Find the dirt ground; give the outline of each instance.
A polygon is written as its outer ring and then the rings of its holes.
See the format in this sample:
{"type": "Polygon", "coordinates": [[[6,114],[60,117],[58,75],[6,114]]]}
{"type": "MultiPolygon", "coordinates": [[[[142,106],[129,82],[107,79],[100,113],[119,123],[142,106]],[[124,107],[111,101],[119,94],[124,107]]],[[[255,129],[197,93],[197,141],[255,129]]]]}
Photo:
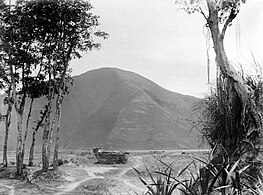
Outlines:
{"type": "Polygon", "coordinates": [[[32,173],[35,172],[31,183],[22,180],[12,179],[12,175],[15,171],[15,166],[10,166],[6,169],[0,168],[0,195],[21,195],[34,194],[75,195],[81,194],[92,195],[141,195],[147,193],[147,188],[142,184],[133,168],[139,170],[146,180],[151,181],[145,167],[146,166],[151,171],[153,171],[165,169],[165,165],[156,160],[159,159],[168,164],[173,163],[173,171],[175,175],[180,169],[182,169],[193,160],[193,156],[202,156],[206,155],[206,152],[187,151],[130,151],[128,158],[128,162],[125,164],[118,164],[106,165],[96,164],[97,161],[93,153],[86,151],[65,151],[60,153],[60,158],[64,160],[64,164],[59,167],[59,171],[55,172],[51,171],[47,173],[37,175],[36,172],[41,169],[40,158],[38,159],[35,167],[28,167],[32,173]]]}

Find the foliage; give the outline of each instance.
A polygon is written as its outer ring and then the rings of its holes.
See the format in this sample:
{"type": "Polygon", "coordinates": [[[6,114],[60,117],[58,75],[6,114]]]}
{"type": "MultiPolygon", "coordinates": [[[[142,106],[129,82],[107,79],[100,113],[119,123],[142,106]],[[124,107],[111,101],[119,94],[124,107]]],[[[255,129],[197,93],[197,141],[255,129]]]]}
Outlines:
{"type": "Polygon", "coordinates": [[[212,148],[219,143],[225,151],[218,151],[218,154],[223,155],[227,154],[234,160],[241,158],[247,162],[250,162],[252,165],[247,171],[250,176],[257,177],[258,170],[261,170],[262,164],[258,158],[259,153],[262,142],[262,124],[263,102],[262,77],[259,73],[257,76],[245,76],[246,85],[249,86],[252,92],[251,94],[244,111],[239,97],[233,88],[229,80],[225,79],[221,75],[217,80],[217,88],[213,90],[211,94],[201,101],[196,107],[197,110],[201,111],[201,117],[197,123],[201,130],[203,137],[209,144],[212,148]]]}
{"type": "Polygon", "coordinates": [[[21,0],[14,5],[7,5],[3,4],[2,8],[1,17],[0,40],[1,38],[0,49],[1,64],[0,73],[0,87],[9,89],[6,85],[10,84],[10,77],[14,76],[17,83],[16,90],[20,93],[32,94],[32,96],[39,96],[36,94],[46,93],[45,87],[46,83],[44,82],[47,78],[48,74],[48,69],[52,67],[52,74],[55,84],[57,79],[62,75],[65,70],[62,66],[72,58],[81,58],[80,51],[85,51],[99,48],[100,44],[93,40],[93,36],[107,38],[108,34],[102,31],[95,30],[99,24],[98,19],[99,17],[91,13],[92,6],[89,2],[73,0],[68,1],[60,0],[54,0],[43,1],[39,0],[25,1],[21,0]],[[11,65],[12,69],[8,66],[11,65]]]}
{"type": "Polygon", "coordinates": [[[3,76],[6,83],[11,84],[12,76],[17,85],[16,90],[19,95],[27,93],[27,87],[30,83],[31,80],[29,78],[33,76],[33,72],[36,71],[36,65],[39,60],[39,56],[37,56],[36,49],[33,45],[34,38],[32,34],[29,34],[33,26],[22,19],[24,19],[22,10],[21,5],[17,4],[14,6],[6,6],[3,13],[2,17],[3,21],[1,27],[1,44],[0,44],[2,64],[3,67],[6,71],[3,76]]]}
{"type": "Polygon", "coordinates": [[[167,169],[163,170],[162,171],[158,165],[158,171],[150,172],[148,168],[145,166],[147,172],[149,176],[151,181],[149,182],[145,179],[143,177],[140,171],[138,171],[135,167],[134,169],[141,182],[146,186],[148,190],[146,194],[147,195],[172,195],[175,191],[180,183],[173,175],[173,171],[172,167],[173,163],[172,163],[168,165],[163,162],[164,161],[158,160],[167,167],[165,168],[167,169]]]}
{"type": "MultiPolygon", "coordinates": [[[[218,16],[220,23],[224,23],[230,16],[232,14],[236,14],[239,12],[241,5],[241,4],[246,2],[246,0],[215,0],[214,3],[216,4],[216,8],[218,11],[218,16]]],[[[206,10],[207,10],[206,6],[207,1],[211,1],[209,0],[176,0],[175,3],[180,11],[181,10],[182,10],[186,12],[188,14],[199,13],[203,14],[207,19],[206,13],[203,12],[206,10]]]]}
{"type": "MultiPolygon", "coordinates": [[[[250,112],[249,104],[245,113],[242,112],[241,107],[242,102],[240,102],[236,94],[227,80],[224,80],[222,77],[218,78],[217,88],[212,91],[210,95],[203,99],[196,105],[195,110],[200,111],[202,118],[198,121],[198,125],[200,125],[202,130],[203,137],[207,140],[211,147],[212,147],[219,143],[228,151],[231,151],[227,148],[232,147],[238,148],[243,146],[245,141],[250,142],[254,142],[260,138],[260,125],[261,121],[257,121],[250,112]],[[228,147],[225,142],[227,139],[231,139],[232,145],[228,147]],[[228,130],[231,133],[227,134],[228,130]]],[[[262,95],[259,99],[259,94],[263,92],[263,91],[259,92],[262,86],[255,87],[257,84],[253,84],[257,91],[252,98],[254,98],[258,105],[258,113],[261,114],[261,101],[262,95]]],[[[247,81],[251,81],[251,77],[247,77],[247,81]]],[[[260,82],[258,84],[261,85],[260,82]]]]}
{"type": "Polygon", "coordinates": [[[244,161],[240,158],[235,161],[231,160],[231,156],[225,155],[226,158],[218,158],[216,159],[213,157],[216,150],[216,146],[210,153],[208,160],[200,158],[193,158],[193,161],[177,173],[174,173],[173,164],[174,162],[167,164],[160,159],[156,159],[167,168],[161,171],[158,165],[158,171],[150,172],[148,168],[145,166],[150,181],[147,180],[138,169],[134,169],[141,182],[146,186],[148,190],[145,194],[150,195],[165,195],[172,194],[177,191],[179,191],[185,195],[200,195],[220,194],[224,195],[227,194],[231,195],[248,194],[254,194],[259,195],[261,192],[261,179],[254,178],[247,174],[247,170],[253,165],[244,161]],[[258,185],[250,185],[256,183],[258,185]]]}
{"type": "Polygon", "coordinates": [[[255,191],[252,186],[249,186],[247,182],[248,180],[252,180],[253,178],[247,176],[246,171],[251,165],[244,162],[242,162],[240,158],[236,161],[231,161],[229,156],[228,158],[223,158],[223,161],[215,162],[214,158],[213,160],[206,161],[202,159],[194,158],[199,162],[203,164],[202,168],[197,169],[197,166],[195,165],[197,174],[195,175],[191,172],[191,179],[186,180],[186,181],[180,190],[181,190],[183,194],[215,194],[244,194],[255,191]]]}
{"type": "MultiPolygon", "coordinates": [[[[23,125],[23,116],[27,97],[33,99],[46,96],[48,101],[47,105],[48,109],[44,122],[44,136],[46,140],[45,144],[51,140],[52,130],[50,126],[52,108],[52,100],[57,94],[60,105],[64,96],[68,92],[68,88],[71,81],[69,63],[72,58],[81,58],[81,52],[100,48],[100,43],[96,42],[94,37],[108,38],[108,34],[102,31],[97,30],[99,16],[91,14],[92,5],[88,2],[81,0],[34,0],[28,1],[24,0],[20,0],[11,5],[6,5],[3,0],[0,3],[0,19],[1,23],[0,28],[0,90],[5,90],[8,94],[8,105],[10,109],[14,105],[18,120],[17,125],[18,134],[17,151],[17,165],[20,164],[18,171],[20,175],[23,159],[24,143],[22,149],[22,143],[26,141],[27,129],[25,131],[24,141],[22,141],[23,125]]],[[[9,126],[6,125],[6,137],[8,137],[8,130],[9,126]]],[[[29,111],[27,125],[28,128],[29,120],[31,115],[29,111]]],[[[11,118],[11,111],[9,111],[8,120],[11,118]]],[[[47,152],[44,156],[50,156],[47,152]]],[[[46,149],[49,151],[49,145],[46,149]]],[[[60,111],[62,106],[59,106],[60,111]]],[[[55,119],[60,117],[55,116],[55,119]]]]}

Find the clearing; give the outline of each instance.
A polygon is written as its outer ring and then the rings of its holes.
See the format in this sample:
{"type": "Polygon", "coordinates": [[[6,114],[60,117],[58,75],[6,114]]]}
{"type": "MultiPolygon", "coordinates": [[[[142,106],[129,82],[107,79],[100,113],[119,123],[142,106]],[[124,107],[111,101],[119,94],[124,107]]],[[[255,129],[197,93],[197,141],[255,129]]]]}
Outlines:
{"type": "MultiPolygon", "coordinates": [[[[191,162],[193,156],[205,156],[208,151],[198,151],[188,150],[186,151],[128,151],[130,152],[127,164],[118,164],[106,165],[96,164],[97,161],[94,155],[89,151],[64,151],[60,153],[60,158],[64,160],[64,164],[59,167],[59,171],[55,172],[51,171],[47,173],[37,174],[32,181],[32,184],[24,181],[13,179],[15,168],[14,166],[10,166],[6,169],[0,168],[0,195],[24,195],[31,194],[42,195],[40,194],[69,195],[85,194],[92,195],[126,195],[144,194],[147,192],[147,188],[141,183],[133,168],[135,168],[140,171],[143,176],[150,182],[149,176],[145,168],[145,165],[151,171],[161,170],[166,167],[156,159],[160,159],[167,164],[174,162],[173,166],[174,174],[191,162]]],[[[30,170],[37,171],[41,169],[40,158],[37,158],[37,166],[33,167],[29,167],[30,170]]],[[[15,157],[11,155],[10,160],[15,157]]]]}

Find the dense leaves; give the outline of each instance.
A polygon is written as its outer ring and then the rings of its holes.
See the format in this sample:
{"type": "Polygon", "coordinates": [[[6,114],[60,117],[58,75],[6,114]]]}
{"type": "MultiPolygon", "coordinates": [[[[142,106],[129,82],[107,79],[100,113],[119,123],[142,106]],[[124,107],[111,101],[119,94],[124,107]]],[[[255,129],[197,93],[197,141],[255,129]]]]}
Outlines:
{"type": "Polygon", "coordinates": [[[261,136],[262,121],[258,120],[262,117],[254,117],[254,112],[257,112],[258,115],[262,115],[263,111],[263,107],[262,101],[263,99],[262,80],[255,80],[251,77],[246,78],[247,82],[255,91],[251,97],[251,101],[249,105],[248,103],[244,114],[242,111],[242,102],[241,102],[233,88],[231,88],[231,83],[227,80],[221,77],[217,79],[217,88],[208,96],[199,103],[196,107],[196,109],[200,110],[202,117],[199,122],[199,125],[201,125],[201,130],[204,137],[212,147],[219,143],[230,153],[237,152],[239,151],[239,154],[243,153],[243,147],[247,142],[255,144],[259,142],[261,136]],[[255,101],[256,105],[252,105],[255,101]]]}
{"type": "MultiPolygon", "coordinates": [[[[108,34],[95,28],[100,25],[98,21],[99,17],[91,13],[92,5],[88,2],[81,0],[33,0],[29,1],[21,0],[12,5],[6,5],[2,0],[0,4],[0,18],[1,22],[0,29],[0,60],[1,64],[0,71],[0,89],[5,90],[8,94],[8,121],[10,121],[13,104],[18,118],[17,125],[18,134],[17,151],[17,158],[18,174],[21,174],[25,145],[31,113],[31,109],[33,105],[34,99],[45,96],[47,101],[47,111],[45,117],[42,121],[44,125],[43,142],[43,164],[48,166],[50,147],[49,143],[51,139],[52,132],[56,123],[57,128],[59,127],[60,113],[62,101],[64,96],[68,91],[68,87],[71,83],[69,63],[72,58],[81,58],[81,52],[100,48],[100,43],[94,41],[94,37],[108,38],[108,34]],[[22,142],[23,115],[27,98],[31,98],[31,104],[29,110],[24,139],[22,142]],[[57,95],[57,100],[54,118],[51,125],[51,115],[53,103],[52,102],[57,95]]],[[[6,124],[6,135],[8,135],[8,127],[6,124]]]]}

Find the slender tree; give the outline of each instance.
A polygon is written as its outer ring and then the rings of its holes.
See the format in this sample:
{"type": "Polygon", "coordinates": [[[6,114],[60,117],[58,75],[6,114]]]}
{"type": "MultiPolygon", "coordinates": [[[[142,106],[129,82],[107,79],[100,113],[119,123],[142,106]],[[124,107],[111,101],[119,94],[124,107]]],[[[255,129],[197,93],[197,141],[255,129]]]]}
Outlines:
{"type": "MultiPolygon", "coordinates": [[[[41,75],[41,71],[39,71],[37,76],[28,78],[30,81],[29,80],[28,92],[28,96],[30,100],[30,104],[28,109],[28,113],[26,121],[25,131],[24,136],[22,150],[22,160],[24,160],[25,149],[25,145],[29,128],[29,124],[31,120],[32,110],[34,103],[35,99],[37,99],[46,95],[47,95],[47,85],[44,79],[43,75],[41,75]]],[[[42,119],[45,115],[46,112],[41,111],[40,114],[41,114],[41,118],[40,121],[38,121],[36,126],[33,130],[32,137],[32,143],[30,148],[29,161],[29,165],[32,166],[33,164],[33,158],[35,141],[35,137],[36,133],[40,127],[43,121],[43,119],[42,119]]]]}
{"type": "Polygon", "coordinates": [[[30,18],[23,13],[23,9],[24,5],[22,1],[22,3],[17,3],[14,10],[14,17],[15,21],[10,20],[13,24],[12,25],[15,30],[13,36],[15,41],[14,47],[15,53],[14,58],[16,71],[18,75],[18,86],[16,94],[17,98],[14,104],[16,112],[17,120],[17,132],[18,132],[17,136],[16,157],[17,174],[20,175],[22,174],[23,161],[24,153],[23,155],[25,149],[23,145],[25,144],[26,139],[27,135],[27,131],[25,131],[25,135],[24,140],[22,139],[23,133],[23,123],[24,115],[26,100],[28,96],[29,91],[28,90],[30,84],[32,80],[31,78],[36,66],[38,62],[38,57],[36,53],[35,54],[36,50],[33,44],[34,42],[34,38],[32,34],[28,34],[32,32],[32,24],[30,18]],[[16,24],[14,26],[14,21],[16,24]]]}
{"type": "MultiPolygon", "coordinates": [[[[255,147],[248,147],[248,145],[253,145],[252,139],[259,140],[262,129],[262,111],[259,107],[258,101],[255,95],[256,90],[255,83],[248,82],[246,75],[239,74],[228,59],[224,46],[224,39],[228,28],[239,13],[242,3],[245,3],[245,0],[188,0],[176,1],[187,13],[191,14],[195,12],[198,12],[202,14],[206,22],[206,26],[210,32],[215,54],[215,61],[218,68],[218,72],[216,80],[216,88],[215,92],[201,103],[201,107],[203,106],[202,114],[206,120],[201,121],[203,135],[208,141],[212,147],[218,145],[220,145],[221,150],[218,149],[214,159],[227,159],[231,162],[235,161],[251,151],[255,151],[255,147]]],[[[227,177],[226,171],[222,170],[221,176],[223,186],[226,185],[227,177]]],[[[226,194],[226,188],[221,189],[222,194],[226,194]]]]}
{"type": "Polygon", "coordinates": [[[0,90],[5,92],[7,95],[4,99],[4,105],[7,105],[7,107],[4,114],[1,113],[1,121],[4,121],[5,125],[5,132],[3,150],[3,165],[5,168],[8,164],[7,157],[7,150],[8,138],[11,121],[11,116],[13,105],[12,93],[12,89],[10,83],[10,79],[9,75],[10,75],[9,69],[3,64],[6,64],[6,55],[1,54],[3,55],[0,55],[1,56],[0,77],[0,90]]]}
{"type": "Polygon", "coordinates": [[[72,58],[80,57],[79,51],[86,51],[95,48],[99,48],[100,45],[93,40],[93,36],[107,38],[107,33],[95,30],[98,25],[98,16],[92,14],[90,11],[92,7],[89,2],[73,0],[68,1],[64,0],[56,0],[36,1],[29,1],[24,8],[24,13],[30,17],[35,25],[34,31],[37,44],[41,49],[43,60],[42,60],[46,74],[46,79],[48,84],[47,103],[47,112],[44,121],[44,126],[42,148],[42,170],[47,172],[49,165],[50,149],[53,131],[55,125],[59,130],[60,124],[60,119],[62,102],[64,95],[67,90],[67,86],[65,79],[68,74],[69,67],[69,63],[72,58]],[[52,100],[56,95],[56,107],[53,121],[51,119],[51,112],[52,100]]]}
{"type": "MultiPolygon", "coordinates": [[[[11,119],[11,111],[13,104],[15,109],[17,133],[16,159],[17,173],[18,175],[22,175],[23,159],[25,147],[25,142],[27,137],[28,125],[25,132],[24,141],[22,138],[24,113],[25,109],[26,101],[30,93],[29,89],[32,84],[32,81],[37,81],[38,74],[36,74],[36,71],[41,70],[42,65],[39,62],[41,56],[39,54],[40,47],[35,44],[35,37],[36,35],[32,18],[24,13],[25,1],[19,1],[12,5],[7,6],[3,13],[3,24],[1,30],[1,56],[3,60],[3,64],[7,69],[9,83],[8,92],[8,105],[6,119],[6,137],[5,139],[4,150],[7,151],[7,145],[8,131],[11,119]]],[[[4,164],[7,164],[7,158],[4,153],[4,164]]]]}
{"type": "MultiPolygon", "coordinates": [[[[6,78],[8,78],[8,104],[10,105],[7,110],[10,117],[6,117],[6,126],[8,129],[11,120],[11,110],[14,105],[17,120],[17,141],[16,154],[17,174],[21,175],[25,149],[25,145],[34,99],[44,95],[41,91],[32,91],[32,82],[34,87],[40,82],[45,83],[47,104],[43,116],[39,122],[34,135],[43,122],[44,126],[42,148],[42,170],[47,171],[49,166],[50,150],[53,128],[57,127],[54,161],[56,170],[58,147],[58,138],[60,126],[62,102],[68,88],[67,82],[69,74],[69,63],[71,59],[81,57],[79,51],[85,51],[100,47],[100,44],[93,40],[93,36],[107,38],[107,33],[95,30],[98,25],[98,16],[92,14],[90,11],[92,7],[89,2],[73,0],[68,1],[64,0],[46,0],[48,1],[35,0],[31,1],[19,1],[13,6],[7,6],[3,13],[3,22],[5,24],[1,26],[1,59],[3,59],[4,65],[8,69],[9,73],[6,78]],[[28,114],[24,139],[22,139],[24,113],[27,98],[31,98],[31,103],[28,114]],[[51,122],[52,112],[52,102],[56,96],[56,107],[53,122],[51,122]],[[37,70],[40,73],[36,74],[37,70]]],[[[7,158],[5,158],[5,162],[7,165],[7,158]]],[[[32,144],[34,146],[34,137],[32,144]]]]}
{"type": "Polygon", "coordinates": [[[95,48],[98,49],[100,46],[100,44],[93,41],[93,36],[107,38],[107,33],[100,31],[96,32],[95,29],[99,24],[98,21],[98,16],[94,16],[89,12],[92,7],[90,4],[83,1],[74,1],[70,2],[66,1],[61,1],[59,5],[64,7],[64,8],[60,15],[60,30],[61,28],[59,39],[58,52],[61,64],[63,71],[61,75],[57,86],[59,91],[57,97],[56,103],[57,125],[57,129],[56,133],[54,153],[53,160],[53,168],[57,170],[58,150],[58,144],[60,127],[61,115],[61,109],[63,100],[68,88],[67,84],[70,77],[67,77],[67,73],[69,65],[70,59],[77,57],[81,57],[79,51],[84,51],[91,50],[95,48]]]}
{"type": "Polygon", "coordinates": [[[29,166],[33,166],[34,164],[34,153],[35,147],[36,135],[40,127],[43,126],[43,122],[46,116],[47,110],[47,106],[45,106],[44,110],[41,110],[40,113],[40,118],[37,122],[36,120],[36,127],[33,128],[32,138],[31,147],[30,145],[29,160],[29,166]]]}
{"type": "Polygon", "coordinates": [[[235,118],[231,119],[232,115],[224,115],[226,120],[224,126],[221,130],[221,140],[220,144],[226,149],[229,154],[233,154],[242,145],[239,143],[247,137],[252,127],[247,124],[246,120],[248,116],[254,121],[253,128],[260,129],[262,125],[261,117],[253,97],[254,91],[250,84],[249,86],[243,76],[237,72],[229,60],[224,47],[224,40],[226,32],[228,28],[239,13],[242,3],[245,3],[245,0],[195,0],[191,1],[185,0],[177,1],[177,4],[182,5],[182,7],[187,13],[191,14],[195,12],[201,13],[206,21],[206,25],[210,32],[214,48],[216,58],[216,62],[219,72],[217,80],[217,96],[222,96],[222,100],[226,100],[231,109],[234,105],[230,103],[238,103],[237,110],[233,111],[229,110],[229,114],[235,112],[235,118]],[[234,126],[230,125],[232,120],[233,119],[235,122],[234,126]]]}
{"type": "Polygon", "coordinates": [[[6,22],[11,15],[10,13],[11,11],[11,7],[10,2],[8,6],[2,0],[0,3],[1,8],[0,12],[1,16],[0,36],[1,62],[1,88],[4,89],[7,94],[7,96],[4,100],[4,104],[7,105],[6,113],[5,118],[5,136],[4,140],[3,157],[3,164],[5,167],[8,165],[7,156],[7,147],[9,131],[11,120],[11,115],[14,102],[15,94],[15,77],[14,70],[12,62],[12,54],[11,56],[12,51],[12,47],[13,43],[12,38],[11,41],[9,36],[5,36],[6,32],[8,31],[9,35],[13,33],[12,27],[6,22]]]}

